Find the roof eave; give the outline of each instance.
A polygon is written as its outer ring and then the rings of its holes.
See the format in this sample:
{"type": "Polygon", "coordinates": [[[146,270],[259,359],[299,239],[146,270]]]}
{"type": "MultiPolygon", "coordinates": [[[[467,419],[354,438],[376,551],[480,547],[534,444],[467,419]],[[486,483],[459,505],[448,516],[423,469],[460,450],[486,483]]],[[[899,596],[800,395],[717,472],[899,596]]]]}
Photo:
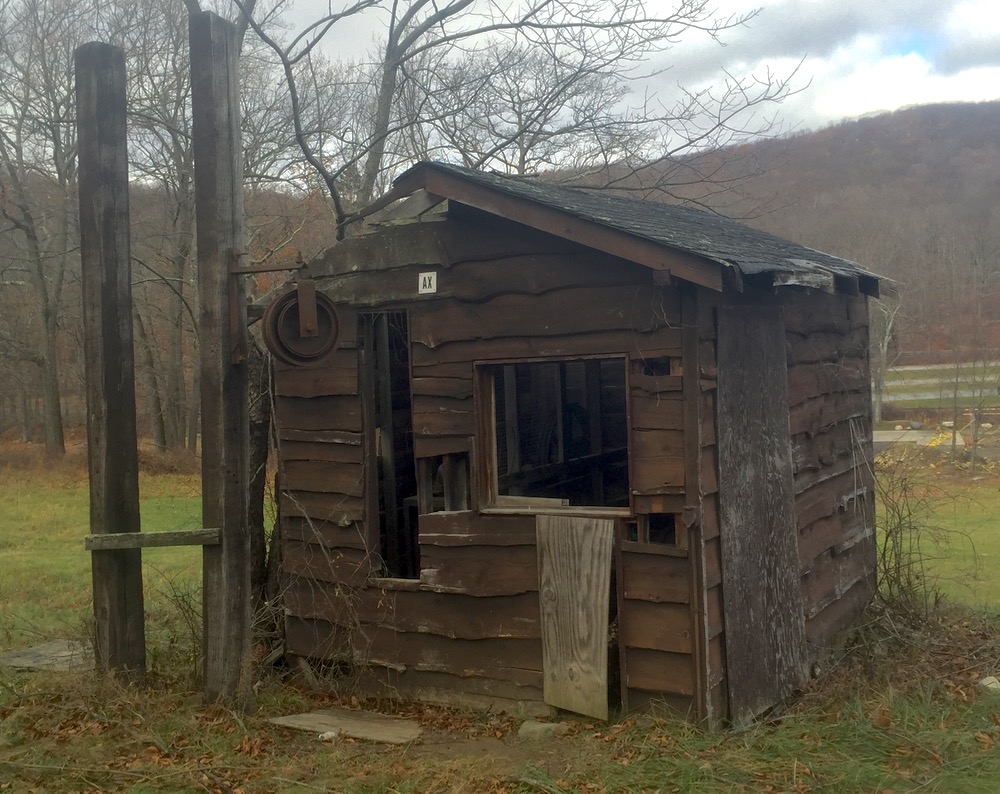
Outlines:
{"type": "Polygon", "coordinates": [[[378,202],[385,207],[388,199],[393,200],[409,195],[422,188],[432,193],[608,254],[624,258],[679,279],[719,291],[723,290],[723,264],[702,256],[660,244],[617,229],[581,218],[569,212],[507,194],[464,179],[460,175],[433,168],[432,164],[423,163],[410,169],[394,181],[392,189],[378,202]]]}

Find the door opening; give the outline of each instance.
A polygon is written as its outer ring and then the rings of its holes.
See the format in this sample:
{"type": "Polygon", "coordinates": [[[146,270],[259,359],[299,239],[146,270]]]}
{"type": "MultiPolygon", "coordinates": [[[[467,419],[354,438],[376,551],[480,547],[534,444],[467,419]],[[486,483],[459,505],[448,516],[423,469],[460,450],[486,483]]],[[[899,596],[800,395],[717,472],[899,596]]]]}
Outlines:
{"type": "Polygon", "coordinates": [[[374,567],[380,575],[401,578],[419,577],[419,551],[416,525],[408,508],[416,499],[417,489],[413,450],[408,322],[406,313],[401,311],[360,314],[358,335],[367,467],[366,480],[369,548],[378,551],[382,563],[374,567]]]}

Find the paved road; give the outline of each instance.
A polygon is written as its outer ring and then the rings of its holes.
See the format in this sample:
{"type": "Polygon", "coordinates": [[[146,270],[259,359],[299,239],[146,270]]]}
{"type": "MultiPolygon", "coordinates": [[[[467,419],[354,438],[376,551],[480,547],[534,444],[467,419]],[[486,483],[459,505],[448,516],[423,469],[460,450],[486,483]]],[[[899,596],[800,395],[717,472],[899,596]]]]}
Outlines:
{"type": "MultiPolygon", "coordinates": [[[[922,446],[928,446],[938,435],[937,431],[921,430],[905,430],[899,431],[894,430],[890,431],[873,431],[873,447],[876,454],[896,444],[905,443],[910,443],[922,446]]],[[[964,440],[960,432],[956,443],[964,447],[964,440]]],[[[950,432],[948,442],[950,445],[950,432]]]]}

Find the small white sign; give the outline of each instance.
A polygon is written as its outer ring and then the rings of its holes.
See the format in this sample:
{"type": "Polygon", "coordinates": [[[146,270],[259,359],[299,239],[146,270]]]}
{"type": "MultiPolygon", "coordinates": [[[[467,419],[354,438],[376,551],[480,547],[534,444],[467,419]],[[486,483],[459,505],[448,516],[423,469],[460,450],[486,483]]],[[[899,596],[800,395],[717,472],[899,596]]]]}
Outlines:
{"type": "Polygon", "coordinates": [[[418,279],[418,294],[432,294],[437,292],[437,272],[426,272],[424,273],[419,273],[418,279]]]}

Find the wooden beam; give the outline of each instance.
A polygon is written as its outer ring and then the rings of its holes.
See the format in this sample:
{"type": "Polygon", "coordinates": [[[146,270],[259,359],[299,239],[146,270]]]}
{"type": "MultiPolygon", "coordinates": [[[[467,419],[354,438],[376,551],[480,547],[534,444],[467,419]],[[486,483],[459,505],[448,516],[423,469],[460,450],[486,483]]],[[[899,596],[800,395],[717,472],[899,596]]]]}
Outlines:
{"type": "Polygon", "coordinates": [[[422,187],[433,193],[577,243],[662,271],[667,271],[677,278],[718,291],[723,289],[722,266],[716,262],[636,236],[620,230],[582,219],[566,211],[523,200],[430,168],[424,168],[411,175],[405,183],[398,180],[392,191],[422,187]]]}
{"type": "Polygon", "coordinates": [[[705,563],[705,547],[702,526],[703,503],[702,484],[702,408],[700,378],[701,364],[699,357],[701,330],[699,323],[698,290],[686,285],[681,292],[682,346],[682,384],[684,429],[683,434],[685,477],[684,508],[679,518],[683,527],[677,526],[679,540],[683,531],[687,536],[687,546],[690,552],[691,619],[694,631],[693,652],[695,691],[694,699],[699,720],[710,727],[714,726],[717,717],[712,713],[705,563]]]}
{"type": "MultiPolygon", "coordinates": [[[[123,50],[93,41],[75,50],[77,117],[79,149],[79,202],[86,386],[91,532],[138,533],[140,529],[134,381],[127,147],[126,142],[126,76],[123,50]]],[[[145,676],[145,651],[141,551],[117,550],[92,554],[96,662],[99,669],[114,670],[128,680],[139,681],[145,676]]]]}
{"type": "Polygon", "coordinates": [[[247,365],[238,352],[246,349],[246,311],[242,276],[229,273],[232,261],[244,248],[242,180],[243,176],[238,71],[239,46],[235,27],[209,11],[190,15],[189,25],[192,84],[192,108],[200,317],[203,525],[221,529],[221,543],[203,548],[203,654],[205,697],[210,701],[222,700],[245,706],[250,692],[244,669],[250,645],[250,564],[248,474],[249,425],[247,365]]]}
{"type": "Polygon", "coordinates": [[[221,532],[218,528],[185,530],[150,533],[134,532],[99,534],[92,534],[85,537],[85,548],[92,551],[103,550],[151,548],[199,545],[203,546],[219,544],[221,532]]]}

